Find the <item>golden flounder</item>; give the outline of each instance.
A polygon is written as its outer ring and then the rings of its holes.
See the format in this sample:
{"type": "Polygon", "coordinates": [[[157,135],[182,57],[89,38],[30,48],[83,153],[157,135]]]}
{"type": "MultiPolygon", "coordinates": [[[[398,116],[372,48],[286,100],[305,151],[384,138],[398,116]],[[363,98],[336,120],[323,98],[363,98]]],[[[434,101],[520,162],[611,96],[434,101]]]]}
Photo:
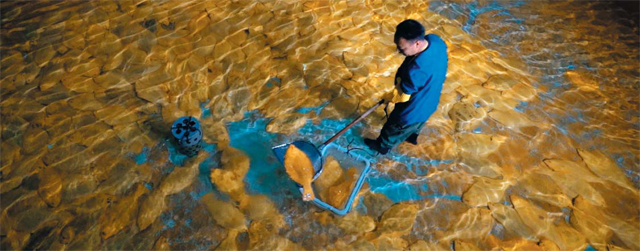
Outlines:
{"type": "Polygon", "coordinates": [[[314,174],[314,170],[313,165],[307,155],[299,149],[294,145],[290,145],[285,154],[284,162],[285,170],[292,180],[299,184],[303,186],[303,201],[310,201],[315,199],[314,191],[311,186],[314,174]]]}

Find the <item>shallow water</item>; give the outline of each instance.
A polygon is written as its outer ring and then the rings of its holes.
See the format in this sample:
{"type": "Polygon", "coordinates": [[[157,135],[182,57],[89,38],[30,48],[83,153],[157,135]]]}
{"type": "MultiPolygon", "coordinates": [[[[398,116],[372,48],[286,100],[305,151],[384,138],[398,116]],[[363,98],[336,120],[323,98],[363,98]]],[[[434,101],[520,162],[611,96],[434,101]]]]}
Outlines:
{"type": "MultiPolygon", "coordinates": [[[[406,1],[402,3],[378,1],[128,1],[2,2],[1,95],[2,134],[1,249],[339,249],[553,249],[640,249],[639,205],[639,39],[637,22],[618,7],[606,2],[475,1],[445,2],[406,1]],[[386,156],[375,156],[365,149],[361,138],[378,136],[385,114],[379,109],[334,142],[375,163],[351,213],[341,218],[302,201],[299,192],[271,151],[271,147],[301,139],[320,145],[391,89],[395,70],[402,61],[392,41],[395,24],[409,17],[419,20],[429,32],[441,36],[449,46],[449,70],[439,107],[422,131],[418,147],[403,143],[386,156]],[[199,156],[190,159],[180,153],[168,130],[175,119],[186,115],[198,117],[203,127],[204,146],[199,156]]],[[[335,159],[315,183],[319,197],[339,207],[362,167],[347,165],[347,160],[335,159]]]]}

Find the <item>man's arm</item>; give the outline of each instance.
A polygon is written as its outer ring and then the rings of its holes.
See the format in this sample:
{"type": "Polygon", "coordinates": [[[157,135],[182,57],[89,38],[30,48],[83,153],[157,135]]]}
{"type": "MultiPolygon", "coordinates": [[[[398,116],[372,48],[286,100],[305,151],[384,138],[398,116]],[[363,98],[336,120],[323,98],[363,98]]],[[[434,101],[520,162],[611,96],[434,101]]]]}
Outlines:
{"type": "Polygon", "coordinates": [[[396,84],[394,89],[383,98],[386,102],[387,101],[394,103],[401,103],[409,101],[411,97],[411,95],[403,92],[401,87],[401,83],[397,83],[399,84],[396,84]]]}
{"type": "Polygon", "coordinates": [[[415,82],[416,83],[425,83],[429,80],[428,75],[418,69],[411,69],[409,75],[410,79],[403,80],[399,81],[396,84],[394,89],[383,97],[384,100],[395,103],[401,103],[406,102],[410,100],[412,94],[418,91],[423,86],[416,86],[415,82]]]}

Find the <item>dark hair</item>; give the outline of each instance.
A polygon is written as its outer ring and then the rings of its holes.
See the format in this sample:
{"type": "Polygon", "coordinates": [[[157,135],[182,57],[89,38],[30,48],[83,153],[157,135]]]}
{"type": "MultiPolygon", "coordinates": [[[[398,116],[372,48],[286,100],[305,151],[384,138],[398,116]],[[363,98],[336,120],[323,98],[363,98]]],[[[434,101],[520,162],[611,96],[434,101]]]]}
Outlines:
{"type": "Polygon", "coordinates": [[[397,25],[396,30],[394,37],[394,42],[398,42],[400,38],[403,38],[410,41],[418,39],[424,39],[425,33],[425,28],[417,21],[412,19],[408,19],[403,21],[397,25]]]}

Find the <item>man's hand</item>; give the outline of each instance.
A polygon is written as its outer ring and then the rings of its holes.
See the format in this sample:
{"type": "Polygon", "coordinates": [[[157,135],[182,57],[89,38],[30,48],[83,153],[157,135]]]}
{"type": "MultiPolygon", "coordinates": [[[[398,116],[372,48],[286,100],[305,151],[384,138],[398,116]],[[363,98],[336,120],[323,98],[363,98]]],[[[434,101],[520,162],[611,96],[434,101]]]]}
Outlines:
{"type": "Polygon", "coordinates": [[[393,98],[395,95],[396,90],[394,88],[394,90],[389,92],[385,94],[381,97],[385,104],[389,104],[387,103],[392,102],[393,98]]]}
{"type": "Polygon", "coordinates": [[[384,94],[386,95],[381,96],[385,103],[390,103],[388,102],[395,103],[401,103],[409,101],[411,97],[411,95],[402,93],[400,90],[400,92],[396,89],[394,88],[391,92],[384,94]]]}

